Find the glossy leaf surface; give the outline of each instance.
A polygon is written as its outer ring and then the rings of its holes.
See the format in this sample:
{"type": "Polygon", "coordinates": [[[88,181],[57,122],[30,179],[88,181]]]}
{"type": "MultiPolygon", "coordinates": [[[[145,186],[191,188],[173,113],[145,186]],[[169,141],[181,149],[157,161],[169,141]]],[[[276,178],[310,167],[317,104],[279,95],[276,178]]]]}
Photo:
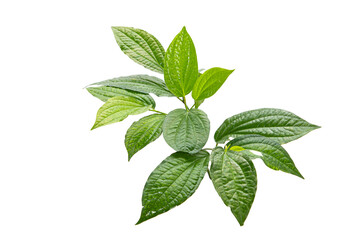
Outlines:
{"type": "Polygon", "coordinates": [[[172,93],[178,97],[182,97],[190,93],[193,87],[198,76],[198,66],[196,52],[194,44],[190,36],[187,32],[185,26],[178,35],[174,39],[171,43],[166,52],[165,57],[164,78],[167,86],[172,93]]]}
{"type": "Polygon", "coordinates": [[[236,137],[249,134],[255,134],[267,137],[281,144],[284,144],[297,139],[303,136],[313,130],[320,127],[312,124],[292,113],[281,109],[266,108],[262,108],[241,113],[233,116],[225,120],[215,133],[215,141],[219,143],[223,143],[231,137],[236,137]]]}
{"type": "Polygon", "coordinates": [[[212,181],[217,192],[227,207],[230,207],[231,211],[238,221],[240,225],[243,225],[248,215],[256,194],[257,184],[257,178],[254,166],[251,160],[246,157],[242,152],[226,151],[222,147],[217,147],[211,154],[210,158],[211,160],[211,165],[210,172],[212,181]]]}
{"type": "Polygon", "coordinates": [[[88,87],[87,90],[90,94],[104,102],[105,102],[111,98],[118,96],[124,96],[131,97],[141,100],[139,101],[149,102],[153,103],[153,99],[148,94],[144,94],[127,90],[115,87],[101,86],[99,87],[88,87]]]}
{"type": "Polygon", "coordinates": [[[170,92],[166,86],[164,81],[156,77],[147,75],[131,75],[133,76],[128,76],[115,78],[99,82],[92,84],[93,85],[98,85],[116,87],[120,88],[139,92],[144,93],[152,93],[158,96],[174,97],[174,95],[170,92]]]}
{"type": "Polygon", "coordinates": [[[111,98],[98,110],[95,123],[92,128],[93,129],[113,123],[122,121],[123,120],[130,115],[134,115],[144,113],[150,109],[155,107],[155,103],[152,98],[148,95],[146,100],[128,96],[118,96],[111,98]]]}
{"type": "Polygon", "coordinates": [[[164,138],[170,147],[177,151],[181,151],[191,153],[199,152],[203,147],[206,143],[208,139],[210,128],[210,124],[209,120],[204,112],[198,109],[192,109],[188,111],[184,109],[175,109],[168,114],[165,119],[163,126],[164,138]]]}
{"type": "Polygon", "coordinates": [[[143,191],[142,202],[143,207],[142,209],[141,216],[137,224],[141,223],[162,213],[166,212],[172,208],[179,205],[189,198],[195,191],[198,187],[205,174],[206,173],[209,161],[209,154],[203,150],[193,155],[182,152],[176,152],[168,157],[152,172],[147,181],[143,191]]]}
{"type": "Polygon", "coordinates": [[[163,73],[165,51],[160,43],[154,36],[143,30],[130,27],[125,27],[120,26],[116,27],[111,27],[114,34],[116,41],[123,52],[130,58],[137,63],[151,70],[159,73],[163,73]]]}
{"type": "Polygon", "coordinates": [[[258,135],[243,135],[232,140],[226,145],[231,149],[234,147],[238,146],[245,149],[258,151],[262,154],[262,158],[265,164],[272,169],[276,170],[280,170],[297,176],[303,179],[303,177],[298,170],[295,165],[293,161],[287,152],[280,144],[275,141],[265,137],[258,135]]]}
{"type": "Polygon", "coordinates": [[[165,114],[151,114],[153,115],[146,116],[142,118],[138,121],[134,122],[127,131],[125,138],[125,144],[128,154],[128,160],[130,161],[131,157],[150,143],[156,140],[162,133],[162,125],[164,120],[166,116],[165,114]]]}
{"type": "Polygon", "coordinates": [[[229,70],[217,67],[208,70],[203,73],[197,80],[193,88],[192,95],[193,99],[198,100],[202,100],[210,97],[216,93],[220,87],[221,87],[228,77],[234,70],[229,70]]]}

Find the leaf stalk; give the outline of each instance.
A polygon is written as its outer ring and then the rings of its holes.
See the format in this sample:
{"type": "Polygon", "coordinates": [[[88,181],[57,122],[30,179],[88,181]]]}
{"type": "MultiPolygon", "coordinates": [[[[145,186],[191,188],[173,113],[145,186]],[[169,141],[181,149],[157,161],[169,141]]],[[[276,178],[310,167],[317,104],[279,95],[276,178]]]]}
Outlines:
{"type": "Polygon", "coordinates": [[[186,102],[186,97],[184,96],[182,101],[184,104],[187,111],[189,111],[190,110],[186,102]]]}

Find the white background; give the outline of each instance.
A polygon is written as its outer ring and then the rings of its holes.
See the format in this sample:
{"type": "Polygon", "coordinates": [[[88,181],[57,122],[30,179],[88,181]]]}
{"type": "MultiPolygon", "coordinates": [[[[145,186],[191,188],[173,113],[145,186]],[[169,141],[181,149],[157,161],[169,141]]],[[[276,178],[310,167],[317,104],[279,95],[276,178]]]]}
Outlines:
{"type": "MultiPolygon", "coordinates": [[[[0,1],[0,108],[0,239],[52,239],[231,239],[360,239],[359,228],[359,187],[360,181],[359,136],[360,24],[360,1],[303,0],[299,1],[123,1],[0,1]],[[207,175],[196,193],[182,205],[138,226],[134,225],[140,215],[142,189],[149,174],[167,156],[173,152],[161,138],[134,156],[129,164],[123,140],[126,129],[140,116],[133,116],[122,122],[90,131],[101,102],[90,95],[83,87],[94,82],[114,77],[140,73],[153,74],[134,62],[121,52],[114,39],[110,27],[115,25],[142,28],[156,36],[166,48],[174,36],[185,26],[195,42],[200,68],[208,68],[217,66],[236,70],[214,97],[206,101],[202,106],[211,120],[211,134],[207,147],[214,147],[212,135],[224,119],[242,111],[264,107],[282,108],[293,112],[308,121],[323,127],[285,146],[305,179],[268,169],[261,161],[255,160],[258,176],[258,189],[256,198],[244,227],[240,227],[228,208],[223,205],[207,175]]],[[[156,98],[158,109],[166,112],[182,105],[175,99],[156,98]]]]}

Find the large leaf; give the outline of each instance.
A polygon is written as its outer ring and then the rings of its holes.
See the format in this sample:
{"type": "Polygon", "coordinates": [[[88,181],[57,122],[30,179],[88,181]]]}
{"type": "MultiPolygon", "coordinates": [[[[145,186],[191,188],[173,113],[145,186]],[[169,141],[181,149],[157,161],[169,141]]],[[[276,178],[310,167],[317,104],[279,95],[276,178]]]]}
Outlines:
{"type": "Polygon", "coordinates": [[[156,72],[163,73],[165,51],[159,41],[152,35],[143,30],[129,27],[123,27],[120,26],[116,27],[111,27],[114,34],[116,41],[123,52],[130,58],[137,63],[147,68],[156,72]]]}
{"type": "Polygon", "coordinates": [[[150,143],[156,140],[162,133],[162,125],[164,120],[166,116],[165,114],[154,114],[142,118],[138,121],[134,122],[127,131],[125,138],[125,144],[128,154],[128,160],[130,160],[132,156],[150,143]]]}
{"type": "Polygon", "coordinates": [[[92,130],[102,126],[117,122],[124,120],[127,116],[132,115],[140,114],[145,112],[150,109],[155,107],[155,103],[149,95],[147,101],[142,100],[138,98],[127,96],[117,96],[112,98],[111,98],[98,110],[95,123],[92,128],[92,130]]]}
{"type": "Polygon", "coordinates": [[[247,217],[255,197],[257,186],[257,178],[255,168],[251,160],[247,158],[248,157],[241,152],[227,151],[220,147],[215,148],[210,157],[211,161],[210,175],[215,188],[225,205],[229,207],[241,226],[243,225],[247,217]]]}
{"type": "Polygon", "coordinates": [[[152,172],[147,181],[143,191],[142,202],[143,207],[142,209],[141,216],[137,224],[139,224],[147,220],[165,212],[179,205],[189,198],[197,189],[207,170],[209,159],[209,154],[205,151],[201,151],[193,155],[181,152],[176,152],[168,157],[152,172]]]}
{"type": "Polygon", "coordinates": [[[102,86],[100,87],[89,87],[88,86],[87,91],[95,97],[105,102],[111,98],[114,97],[119,96],[123,96],[132,97],[140,100],[146,102],[151,102],[151,104],[155,104],[154,100],[147,94],[140,93],[127,90],[115,87],[102,86]]]}
{"type": "Polygon", "coordinates": [[[115,78],[95,83],[90,85],[98,85],[116,87],[124,89],[131,90],[143,93],[152,93],[158,96],[165,96],[170,97],[174,96],[167,88],[164,81],[156,77],[147,75],[131,75],[133,76],[128,76],[115,78]]]}
{"type": "Polygon", "coordinates": [[[198,66],[196,52],[195,47],[191,38],[184,27],[178,35],[174,39],[171,43],[167,50],[165,55],[165,59],[164,76],[166,84],[171,92],[178,97],[183,97],[191,92],[198,76],[198,66]]]}
{"type": "Polygon", "coordinates": [[[166,117],[163,125],[164,137],[165,141],[176,151],[181,151],[191,153],[199,152],[203,147],[206,143],[208,139],[210,128],[210,123],[208,119],[206,114],[202,111],[198,109],[192,109],[188,111],[184,109],[175,109],[169,113],[166,117]]]}
{"type": "Polygon", "coordinates": [[[284,144],[297,139],[303,136],[313,130],[320,127],[312,124],[292,113],[281,109],[263,108],[240,113],[225,120],[221,126],[217,130],[214,137],[217,143],[223,143],[231,137],[236,137],[248,134],[255,134],[267,137],[282,144],[284,144]]]}
{"type": "Polygon", "coordinates": [[[221,87],[228,77],[234,70],[229,70],[217,67],[210,69],[206,71],[199,77],[195,83],[194,88],[193,86],[192,97],[196,100],[202,100],[210,97],[216,93],[220,87],[221,87]]]}
{"type": "Polygon", "coordinates": [[[297,176],[303,179],[303,177],[298,170],[295,165],[293,161],[287,152],[280,144],[275,141],[265,137],[258,135],[243,135],[232,140],[227,144],[227,148],[231,149],[236,146],[238,146],[245,149],[258,151],[262,154],[262,158],[265,164],[269,167],[275,170],[280,170],[297,176]]]}

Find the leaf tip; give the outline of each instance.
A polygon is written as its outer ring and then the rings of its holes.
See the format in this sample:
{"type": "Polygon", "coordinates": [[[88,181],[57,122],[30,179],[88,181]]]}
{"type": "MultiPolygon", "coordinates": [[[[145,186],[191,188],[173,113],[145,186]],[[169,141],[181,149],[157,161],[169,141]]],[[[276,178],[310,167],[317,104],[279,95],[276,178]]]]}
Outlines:
{"type": "Polygon", "coordinates": [[[98,128],[97,124],[95,123],[90,130],[92,131],[93,130],[97,128],[98,128]]]}
{"type": "Polygon", "coordinates": [[[302,179],[305,179],[300,172],[296,169],[296,173],[295,171],[294,175],[302,179]]]}
{"type": "Polygon", "coordinates": [[[245,225],[244,224],[246,219],[246,216],[245,219],[241,217],[234,214],[234,215],[238,222],[241,227],[245,225]]]}
{"type": "Polygon", "coordinates": [[[136,225],[138,225],[144,222],[145,221],[147,220],[143,218],[142,213],[141,216],[139,219],[135,224],[136,225]]]}

